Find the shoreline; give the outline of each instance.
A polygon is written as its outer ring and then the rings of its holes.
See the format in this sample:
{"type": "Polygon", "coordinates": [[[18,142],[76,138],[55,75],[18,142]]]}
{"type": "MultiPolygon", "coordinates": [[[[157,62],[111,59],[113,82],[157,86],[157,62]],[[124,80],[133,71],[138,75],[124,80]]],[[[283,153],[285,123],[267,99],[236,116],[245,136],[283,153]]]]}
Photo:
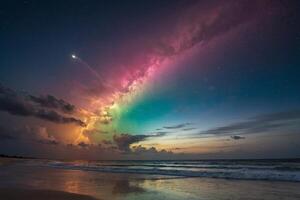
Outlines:
{"type": "Polygon", "coordinates": [[[14,200],[19,199],[29,199],[36,200],[40,199],[51,200],[102,200],[126,200],[147,199],[170,200],[237,200],[242,199],[263,200],[298,200],[300,197],[300,191],[298,190],[300,183],[294,182],[267,181],[257,180],[239,180],[215,178],[189,177],[187,178],[155,175],[101,172],[80,170],[60,169],[36,165],[32,163],[29,164],[15,161],[5,165],[0,165],[0,196],[4,199],[14,200]],[[248,191],[256,191],[254,194],[248,191]]]}

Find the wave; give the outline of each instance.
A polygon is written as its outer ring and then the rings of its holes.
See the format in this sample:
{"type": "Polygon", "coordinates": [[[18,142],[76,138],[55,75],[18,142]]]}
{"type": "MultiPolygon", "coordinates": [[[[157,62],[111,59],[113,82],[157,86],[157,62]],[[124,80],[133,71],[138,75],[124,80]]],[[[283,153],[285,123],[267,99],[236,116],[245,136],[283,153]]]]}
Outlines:
{"type": "Polygon", "coordinates": [[[164,161],[160,162],[126,162],[122,161],[116,162],[117,161],[109,162],[67,162],[52,161],[42,164],[49,167],[65,169],[91,171],[113,173],[128,173],[154,175],[162,175],[180,177],[196,177],[219,178],[228,179],[251,180],[287,181],[300,182],[300,163],[268,163],[264,164],[255,162],[251,163],[223,163],[193,162],[195,163],[187,162],[168,162],[164,161]]]}

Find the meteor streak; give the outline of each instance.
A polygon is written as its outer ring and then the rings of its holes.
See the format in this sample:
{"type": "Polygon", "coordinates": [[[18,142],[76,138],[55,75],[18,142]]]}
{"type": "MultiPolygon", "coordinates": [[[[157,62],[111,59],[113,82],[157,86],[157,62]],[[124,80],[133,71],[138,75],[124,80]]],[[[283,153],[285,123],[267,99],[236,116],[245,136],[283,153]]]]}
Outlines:
{"type": "Polygon", "coordinates": [[[111,84],[107,83],[101,75],[95,70],[86,62],[79,57],[74,54],[71,54],[71,58],[78,62],[79,63],[87,68],[101,83],[102,84],[107,87],[109,87],[113,89],[115,89],[111,84]]]}

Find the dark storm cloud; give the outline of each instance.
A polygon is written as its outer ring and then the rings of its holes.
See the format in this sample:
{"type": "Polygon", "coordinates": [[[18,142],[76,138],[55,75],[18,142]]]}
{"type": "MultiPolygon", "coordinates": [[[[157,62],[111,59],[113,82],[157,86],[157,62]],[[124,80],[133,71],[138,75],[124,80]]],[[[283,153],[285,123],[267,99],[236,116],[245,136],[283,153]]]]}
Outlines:
{"type": "Polygon", "coordinates": [[[134,135],[126,134],[114,135],[113,138],[114,143],[115,143],[120,151],[127,152],[131,152],[130,145],[138,142],[146,140],[148,138],[155,137],[159,137],[165,135],[165,133],[159,133],[161,134],[143,135],[134,135]]]}
{"type": "Polygon", "coordinates": [[[130,145],[137,142],[145,140],[148,136],[144,135],[136,135],[123,134],[119,135],[114,135],[113,138],[114,143],[116,144],[119,149],[120,150],[125,152],[129,152],[130,150],[130,145]]]}
{"type": "Polygon", "coordinates": [[[89,147],[90,145],[86,143],[82,142],[78,143],[77,145],[83,148],[89,147]]]}
{"type": "Polygon", "coordinates": [[[0,141],[9,140],[24,141],[28,141],[42,144],[51,145],[58,145],[59,143],[54,137],[49,135],[45,129],[41,127],[28,127],[17,128],[19,129],[8,127],[0,126],[0,141]]]}
{"type": "Polygon", "coordinates": [[[284,131],[288,129],[288,128],[299,127],[300,115],[300,110],[292,110],[288,111],[261,115],[251,118],[246,121],[234,123],[229,125],[215,128],[200,132],[200,135],[216,135],[245,134],[259,133],[277,131],[279,130],[284,131]]]}
{"type": "Polygon", "coordinates": [[[236,140],[245,139],[245,137],[236,135],[230,136],[232,138],[230,139],[236,140]]]}
{"type": "Polygon", "coordinates": [[[47,98],[36,97],[22,93],[19,93],[13,90],[4,87],[0,85],[0,110],[7,112],[13,115],[26,116],[30,116],[49,121],[56,123],[66,124],[71,123],[76,124],[80,126],[85,126],[85,123],[79,119],[73,117],[65,116],[59,113],[59,111],[68,112],[72,112],[76,109],[73,105],[69,104],[62,100],[59,100],[51,96],[47,96],[47,98]]]}
{"type": "Polygon", "coordinates": [[[43,96],[35,97],[37,96],[29,95],[29,98],[34,102],[38,104],[43,107],[58,109],[59,110],[66,113],[71,113],[75,112],[75,106],[61,99],[57,99],[57,98],[51,95],[43,96]]]}
{"type": "Polygon", "coordinates": [[[38,109],[37,111],[33,113],[33,116],[38,117],[38,118],[46,120],[57,123],[63,123],[61,124],[68,123],[73,123],[83,127],[87,125],[82,121],[73,117],[66,117],[54,111],[41,109],[38,109]]]}

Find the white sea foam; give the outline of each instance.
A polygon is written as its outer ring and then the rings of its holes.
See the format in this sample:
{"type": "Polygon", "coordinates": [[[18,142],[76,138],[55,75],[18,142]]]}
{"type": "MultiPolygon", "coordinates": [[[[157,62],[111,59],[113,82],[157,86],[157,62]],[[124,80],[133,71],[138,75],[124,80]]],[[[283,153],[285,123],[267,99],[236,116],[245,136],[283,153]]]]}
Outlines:
{"type": "Polygon", "coordinates": [[[82,162],[68,162],[50,161],[42,164],[49,167],[76,170],[96,171],[100,172],[121,173],[149,174],[154,175],[163,175],[183,177],[198,177],[221,178],[230,179],[253,180],[285,181],[300,182],[300,164],[299,160],[288,161],[272,160],[264,160],[262,161],[252,160],[245,161],[231,160],[229,161],[114,161],[82,162]]]}

